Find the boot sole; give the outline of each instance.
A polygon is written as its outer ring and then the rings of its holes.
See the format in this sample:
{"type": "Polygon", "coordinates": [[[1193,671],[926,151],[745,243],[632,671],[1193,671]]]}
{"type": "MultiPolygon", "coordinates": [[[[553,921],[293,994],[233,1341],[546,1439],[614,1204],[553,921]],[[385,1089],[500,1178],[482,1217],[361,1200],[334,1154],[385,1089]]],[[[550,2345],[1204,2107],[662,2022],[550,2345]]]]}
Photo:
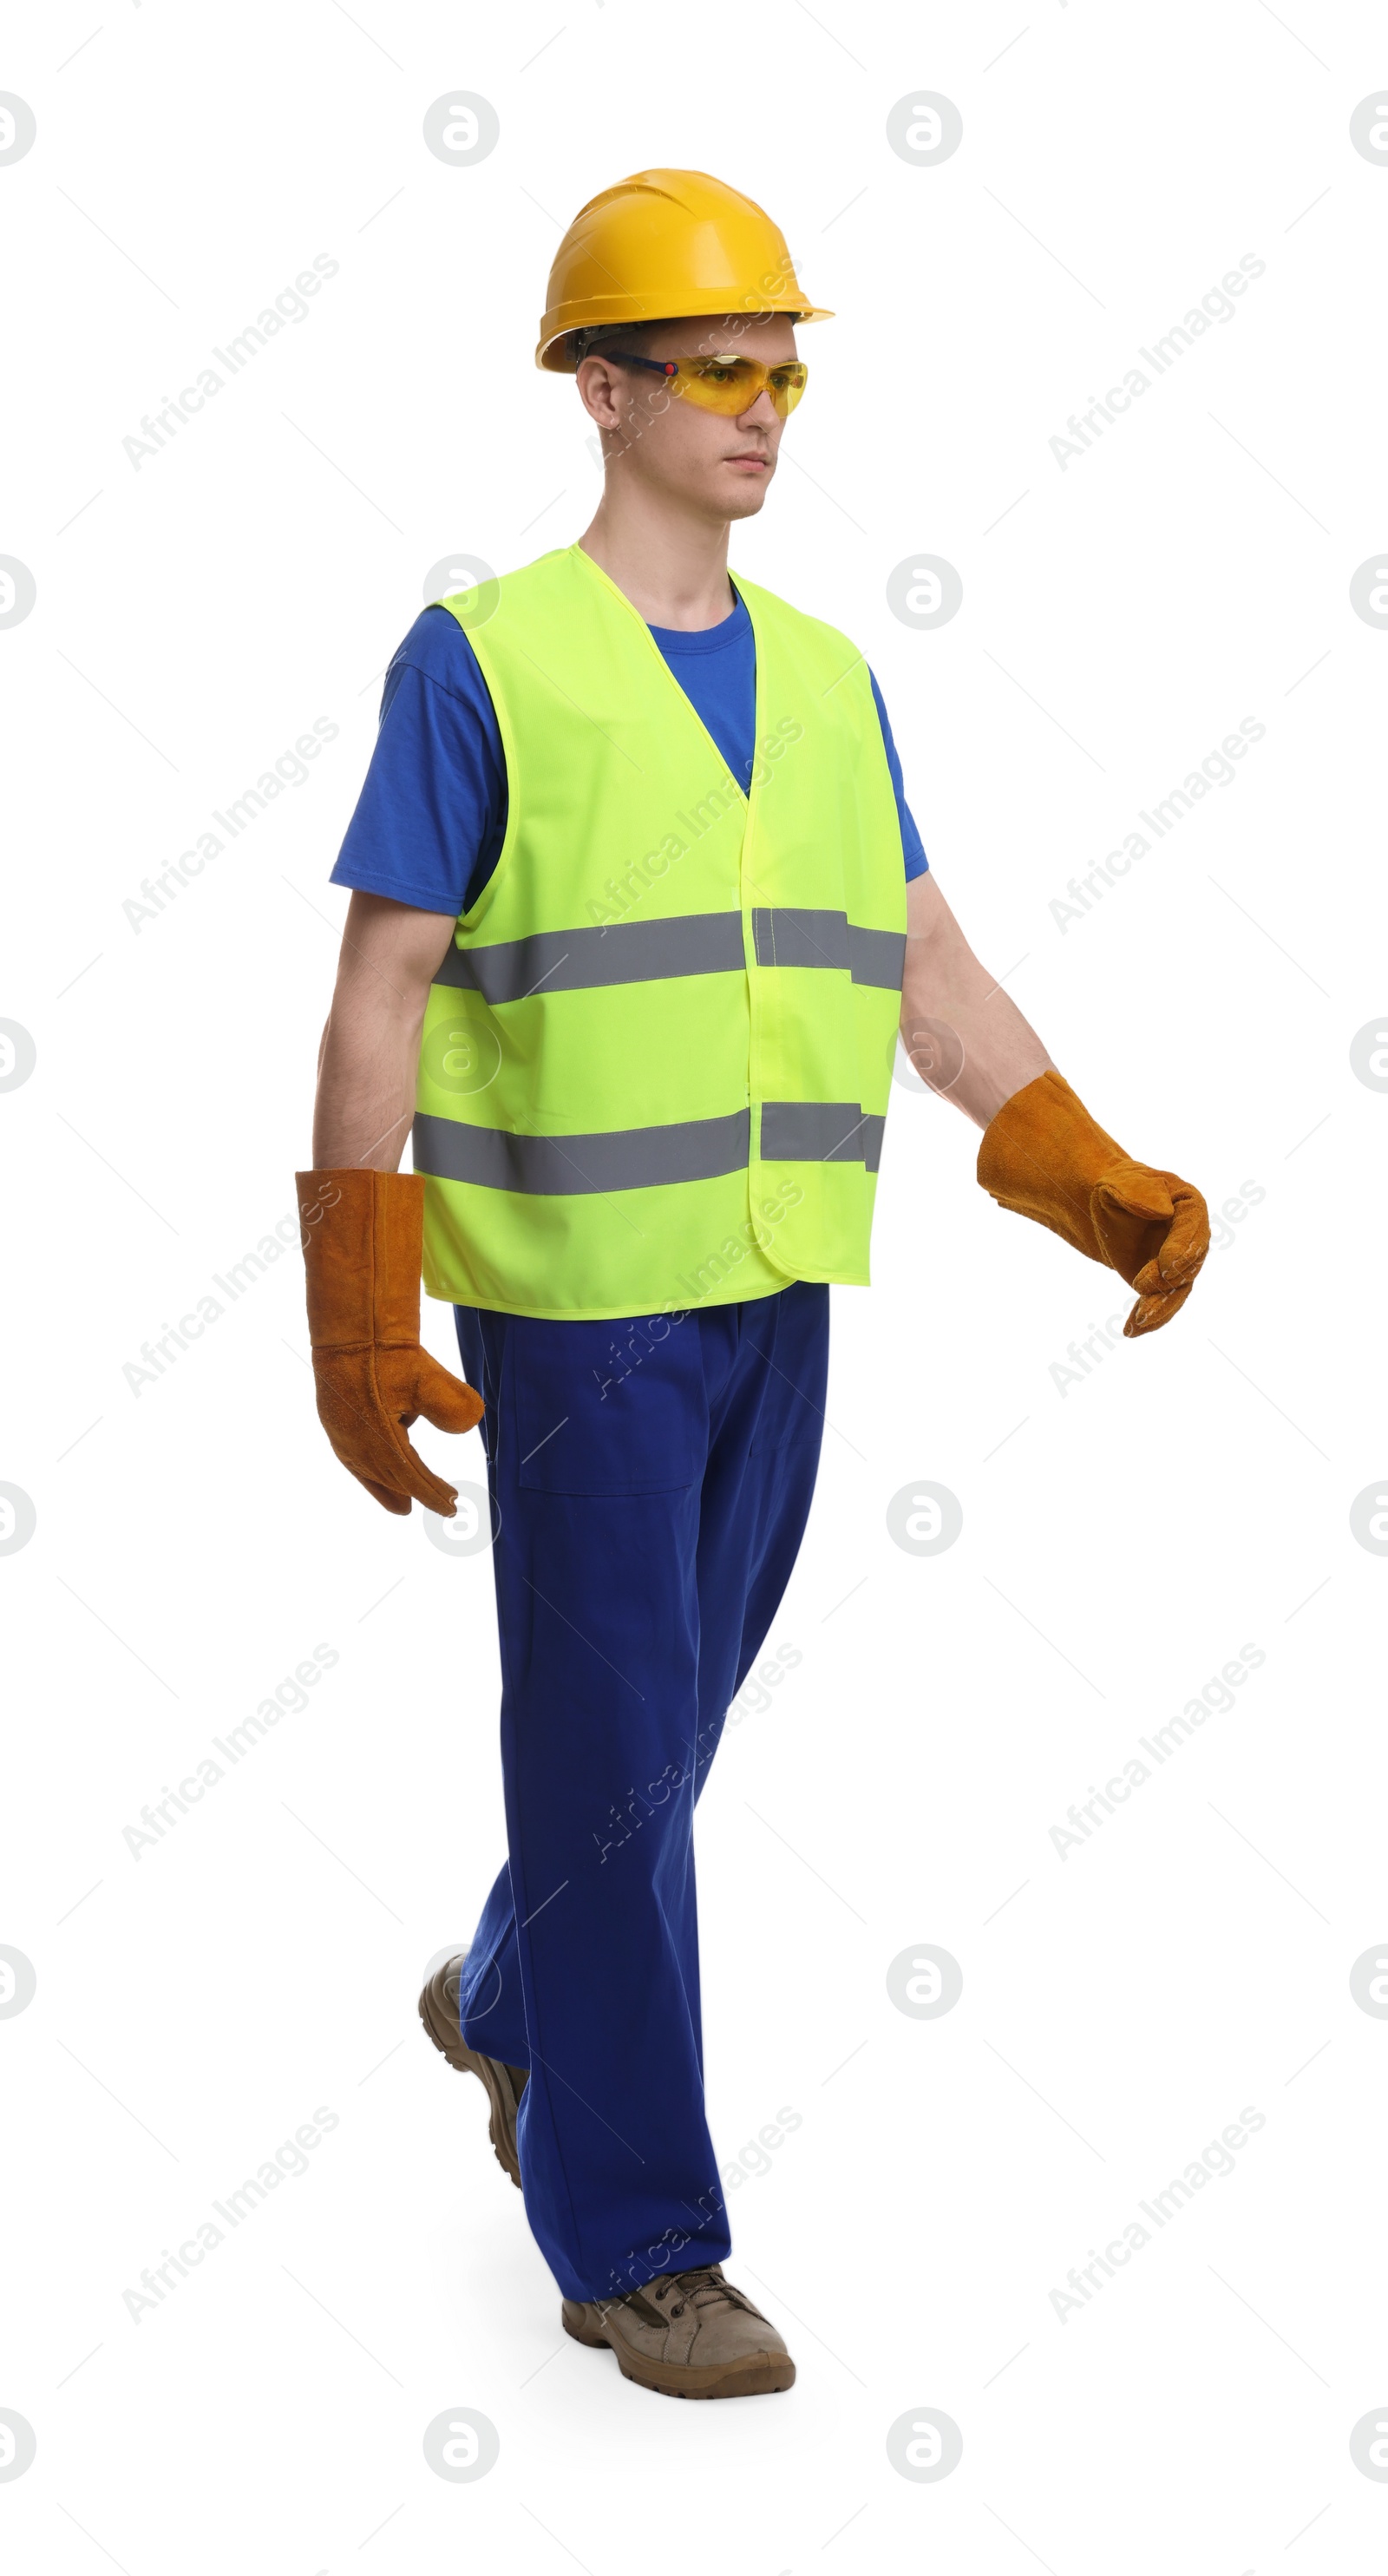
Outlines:
{"type": "Polygon", "coordinates": [[[795,2383],[795,2366],[789,2355],[755,2354],[738,2363],[695,2366],[672,2364],[630,2353],[618,2344],[592,2318],[587,2304],[564,2300],[560,2313],[566,2333],[588,2348],[611,2350],[622,2375],[634,2384],[671,2397],[706,2400],[782,2392],[795,2383]]]}
{"type": "Polygon", "coordinates": [[[472,2050],[465,2042],[434,1979],[423,1989],[418,2000],[418,2013],[427,2037],[454,2070],[475,2075],[483,2084],[489,2103],[489,2138],[498,2163],[516,2187],[521,2188],[519,2163],[512,2137],[513,2107],[505,2097],[493,2061],[472,2050]]]}

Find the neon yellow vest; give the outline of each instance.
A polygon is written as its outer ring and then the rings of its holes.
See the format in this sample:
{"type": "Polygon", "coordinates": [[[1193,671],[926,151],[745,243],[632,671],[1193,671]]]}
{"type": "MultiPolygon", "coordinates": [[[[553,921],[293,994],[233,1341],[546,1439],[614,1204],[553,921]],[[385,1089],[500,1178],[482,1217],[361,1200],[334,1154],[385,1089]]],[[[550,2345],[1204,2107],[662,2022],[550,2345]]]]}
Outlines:
{"type": "Polygon", "coordinates": [[[427,1175],[423,1281],[431,1296],[531,1316],[602,1320],[772,1294],[796,1279],[867,1284],[869,1234],[899,1008],[905,929],[904,863],[899,819],[866,663],[844,636],[735,575],[756,635],[756,757],[749,795],[741,790],[636,608],[576,544],[499,579],[496,609],[477,624],[478,592],[444,601],[466,629],[496,707],[510,800],[504,843],[492,879],[460,921],[425,1010],[413,1144],[415,1169],[427,1175]]]}

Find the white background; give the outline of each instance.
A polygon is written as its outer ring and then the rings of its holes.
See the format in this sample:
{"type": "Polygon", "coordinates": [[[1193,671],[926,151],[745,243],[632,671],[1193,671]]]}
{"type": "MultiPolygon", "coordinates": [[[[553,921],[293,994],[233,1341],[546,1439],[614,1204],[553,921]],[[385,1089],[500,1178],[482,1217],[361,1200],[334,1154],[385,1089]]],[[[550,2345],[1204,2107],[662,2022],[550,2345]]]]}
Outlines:
{"type": "MultiPolygon", "coordinates": [[[[11,359],[1,550],[33,571],[36,607],[0,636],[13,923],[0,1011],[33,1034],[36,1071],[2,1098],[11,1212],[3,1478],[33,1497],[36,1535],[0,1564],[19,1672],[8,1688],[3,1940],[33,1961],[36,1997],[0,2028],[10,2108],[3,2404],[33,2425],[38,2457],[0,2496],[18,2570],[435,2571],[464,2564],[795,2571],[937,2565],[1000,2576],[1382,2568],[1388,2491],[1352,2463],[1351,2428],[1388,2402],[1381,2216],[1384,2024],[1351,1999],[1350,1966],[1388,1933],[1379,1643],[1387,1565],[1351,1534],[1350,1505],[1386,1468],[1379,1363],[1384,1097],[1351,1071],[1350,1041],[1383,1007],[1381,688],[1388,638],[1351,609],[1350,578],[1382,542],[1383,170],[1352,148],[1348,120],[1385,70],[1380,13],[1358,6],[988,0],[911,15],[875,5],[399,7],[57,0],[11,13],[0,83],[34,108],[37,142],[0,176],[11,359]],[[575,389],[531,363],[549,259],[577,206],[625,171],[706,166],[768,205],[830,322],[803,335],[813,381],[734,565],[857,639],[883,686],[924,840],[951,902],[1100,1120],[1134,1152],[1252,1204],[1171,1329],[1056,1381],[1069,1344],[1126,1303],[1048,1234],[999,1213],[974,1185],[971,1131],[930,1098],[893,1093],[870,1292],[837,1292],[829,1433],[809,1539],[772,1637],[802,1659],[730,1732],[699,1817],[710,2111],[724,2169],[784,2105],[802,2120],[731,2194],[737,2277],[786,2329],[797,2388],[756,2404],[667,2405],[561,2335],[557,2295],[487,2145],[481,2093],[450,2076],[414,2020],[425,1962],[467,1935],[502,1853],[491,1569],[380,1513],[333,1463],[314,1416],[295,1251],[137,1393],[122,1370],[292,1207],[344,899],[325,883],[370,753],[382,670],[450,548],[506,569],[583,530],[598,492],[575,389]],[[322,1641],[340,1657],[308,1702],[138,1859],[122,1830],[322,1641]],[[121,442],[321,252],[339,274],[163,451],[132,465],[121,442]],[[323,2104],[339,2125],[261,2209],[137,2323],[121,2295],[323,2104]],[[1113,428],[1062,471],[1048,441],[1248,253],[1266,272],[1113,428]],[[1250,1641],[1265,1663],[1101,1830],[1062,1860],[1050,1830],[1250,1641]],[[1048,908],[1246,716],[1267,729],[1236,773],[1063,932],[1048,908]],[[138,929],[122,908],[319,716],[340,728],[307,777],[138,929]],[[1266,2124],[1164,2230],[1063,2322],[1049,2296],[1248,2105],[1266,2124]],[[495,104],[501,140],[469,168],[430,156],[421,121],[453,81],[495,104]],[[917,82],[958,104],[963,145],[934,168],[893,152],[886,117],[917,82]],[[935,632],[892,615],[886,580],[916,550],[959,568],[963,608],[935,632]],[[892,1544],[887,1503],[926,1477],[959,1496],[963,1536],[934,1558],[892,1544]],[[458,2406],[491,2419],[500,2459],[471,2485],[431,2473],[423,2428],[458,2406]],[[892,2005],[888,1965],[926,1942],[959,1960],[963,1999],[933,2022],[892,2005]],[[926,2406],[955,2420],[964,2456],[940,2483],[898,2473],[887,2431],[926,2406]]],[[[475,1481],[480,1452],[423,1430],[432,1461],[475,1481]]],[[[426,1306],[430,1346],[453,1358],[450,1314],[426,1306]]]]}

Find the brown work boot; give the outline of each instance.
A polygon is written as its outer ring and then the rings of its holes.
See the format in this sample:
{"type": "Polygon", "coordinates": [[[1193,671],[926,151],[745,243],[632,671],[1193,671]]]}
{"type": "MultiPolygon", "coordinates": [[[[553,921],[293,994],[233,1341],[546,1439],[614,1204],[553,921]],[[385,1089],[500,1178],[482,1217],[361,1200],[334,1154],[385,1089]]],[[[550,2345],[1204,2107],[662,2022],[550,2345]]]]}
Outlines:
{"type": "Polygon", "coordinates": [[[795,2367],[782,2338],[746,2296],[726,2281],[720,2265],[712,2263],[649,2282],[642,2289],[614,2301],[563,2301],[562,2321],[567,2333],[587,2346],[612,2348],[624,2377],[658,2392],[685,2398],[719,2398],[787,2390],[795,2381],[795,2367]]]}
{"type": "Polygon", "coordinates": [[[475,2073],[485,2086],[490,2106],[489,2136],[498,2162],[518,2188],[521,2182],[516,2137],[519,2101],[529,2073],[474,2051],[463,2040],[460,2027],[460,1977],[467,1953],[460,1953],[446,1962],[428,1980],[419,1998],[418,2011],[428,2037],[455,2069],[475,2073]]]}

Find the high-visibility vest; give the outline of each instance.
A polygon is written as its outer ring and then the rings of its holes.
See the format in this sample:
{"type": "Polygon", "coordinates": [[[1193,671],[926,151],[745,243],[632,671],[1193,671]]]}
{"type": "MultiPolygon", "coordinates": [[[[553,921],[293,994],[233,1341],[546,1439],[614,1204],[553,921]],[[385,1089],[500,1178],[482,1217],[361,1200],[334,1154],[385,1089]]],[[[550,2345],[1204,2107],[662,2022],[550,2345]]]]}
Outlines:
{"type": "Polygon", "coordinates": [[[533,1317],[600,1319],[693,1308],[772,1293],[797,1280],[867,1283],[870,1223],[888,1098],[905,948],[905,879],[900,823],[867,665],[845,636],[735,575],[755,632],[756,762],[744,793],[634,606],[577,544],[444,602],[467,632],[495,706],[510,790],[506,835],[493,876],[459,924],[429,995],[421,1043],[413,1167],[427,1176],[423,1281],[432,1296],[533,1317]]]}

